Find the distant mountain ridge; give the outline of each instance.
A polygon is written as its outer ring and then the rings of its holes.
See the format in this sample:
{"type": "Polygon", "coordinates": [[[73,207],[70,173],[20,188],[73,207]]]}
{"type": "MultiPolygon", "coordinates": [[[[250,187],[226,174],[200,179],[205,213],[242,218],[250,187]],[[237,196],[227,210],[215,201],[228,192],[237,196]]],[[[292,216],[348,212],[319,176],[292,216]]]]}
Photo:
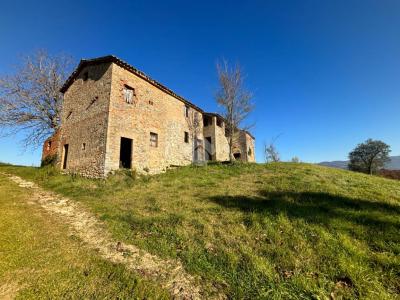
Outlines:
{"type": "MultiPolygon", "coordinates": [[[[324,161],[326,162],[317,163],[320,165],[336,168],[343,169],[347,169],[348,163],[350,161],[324,161]]],[[[390,157],[390,162],[386,163],[384,168],[390,170],[400,170],[400,156],[394,156],[390,157]]]]}

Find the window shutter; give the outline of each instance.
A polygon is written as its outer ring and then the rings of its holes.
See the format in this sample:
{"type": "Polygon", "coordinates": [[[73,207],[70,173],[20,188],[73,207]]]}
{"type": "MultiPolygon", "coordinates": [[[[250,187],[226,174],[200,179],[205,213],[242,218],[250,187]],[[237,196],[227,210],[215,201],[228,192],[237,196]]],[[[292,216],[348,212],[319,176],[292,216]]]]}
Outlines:
{"type": "Polygon", "coordinates": [[[134,99],[132,99],[136,96],[135,91],[134,89],[127,86],[126,85],[123,89],[123,94],[125,102],[129,104],[132,104],[134,99]]]}

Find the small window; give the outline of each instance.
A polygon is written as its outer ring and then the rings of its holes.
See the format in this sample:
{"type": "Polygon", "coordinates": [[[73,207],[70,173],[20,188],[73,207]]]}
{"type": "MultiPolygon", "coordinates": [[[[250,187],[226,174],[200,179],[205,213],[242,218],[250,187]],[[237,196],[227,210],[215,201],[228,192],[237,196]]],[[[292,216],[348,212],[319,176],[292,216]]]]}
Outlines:
{"type": "Polygon", "coordinates": [[[252,150],[250,147],[248,150],[248,156],[251,156],[252,154],[252,150]]]}
{"type": "Polygon", "coordinates": [[[89,73],[87,71],[83,73],[83,78],[82,76],[83,80],[83,81],[87,81],[89,77],[89,73]]]}
{"type": "Polygon", "coordinates": [[[98,96],[95,96],[90,102],[86,109],[88,109],[98,100],[98,96]]]}
{"type": "Polygon", "coordinates": [[[68,156],[68,152],[69,146],[70,145],[66,144],[63,147],[63,158],[62,169],[67,169],[68,156]]]}
{"type": "Polygon", "coordinates": [[[46,148],[48,152],[51,148],[52,142],[50,141],[47,142],[47,147],[46,148]]]}
{"type": "Polygon", "coordinates": [[[132,104],[134,102],[134,98],[136,97],[135,89],[126,85],[125,85],[123,89],[123,93],[125,102],[129,104],[132,104]]]}
{"type": "Polygon", "coordinates": [[[158,147],[158,134],[151,132],[150,135],[150,146],[153,147],[158,147]]]}
{"type": "Polygon", "coordinates": [[[82,143],[82,150],[85,151],[86,149],[86,143],[82,143]]]}
{"type": "Polygon", "coordinates": [[[66,119],[69,119],[72,114],[72,110],[70,111],[69,112],[67,116],[66,119]]]}
{"type": "Polygon", "coordinates": [[[184,132],[184,141],[185,143],[189,143],[189,133],[188,132],[184,132]]]}
{"type": "Polygon", "coordinates": [[[154,105],[153,101],[151,100],[149,100],[149,105],[154,105]]]}
{"type": "Polygon", "coordinates": [[[217,118],[217,125],[218,127],[222,127],[222,120],[219,118],[217,118]]]}
{"type": "Polygon", "coordinates": [[[184,108],[184,114],[187,119],[189,116],[189,106],[186,105],[184,108]]]}

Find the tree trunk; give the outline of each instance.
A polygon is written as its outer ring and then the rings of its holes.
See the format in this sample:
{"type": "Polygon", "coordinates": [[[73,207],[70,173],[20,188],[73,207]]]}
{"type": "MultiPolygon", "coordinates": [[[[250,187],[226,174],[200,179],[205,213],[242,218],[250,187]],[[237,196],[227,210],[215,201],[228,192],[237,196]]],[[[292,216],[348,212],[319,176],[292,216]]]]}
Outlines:
{"type": "Polygon", "coordinates": [[[234,134],[233,127],[231,124],[230,133],[229,150],[229,158],[230,162],[233,162],[234,161],[233,150],[233,142],[234,134]]]}
{"type": "Polygon", "coordinates": [[[229,161],[232,162],[233,162],[233,151],[232,147],[233,149],[233,144],[232,140],[233,140],[231,136],[229,143],[229,161]]]}

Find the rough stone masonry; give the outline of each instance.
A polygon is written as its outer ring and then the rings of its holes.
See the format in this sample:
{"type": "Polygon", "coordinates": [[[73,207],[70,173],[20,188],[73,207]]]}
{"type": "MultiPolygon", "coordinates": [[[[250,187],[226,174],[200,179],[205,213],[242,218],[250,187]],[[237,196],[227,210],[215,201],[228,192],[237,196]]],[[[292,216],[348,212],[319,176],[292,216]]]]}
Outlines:
{"type": "MultiPolygon", "coordinates": [[[[229,147],[225,129],[225,121],[220,115],[206,112],[130,65],[114,56],[107,56],[88,60],[82,60],[61,89],[64,94],[64,102],[61,117],[61,127],[57,133],[44,143],[42,159],[54,154],[58,157],[57,164],[63,171],[77,173],[90,177],[104,177],[114,170],[122,168],[134,169],[138,172],[152,174],[164,171],[170,167],[187,165],[195,162],[214,161],[225,161],[229,159],[229,147]]],[[[238,160],[254,162],[254,137],[247,131],[239,130],[234,140],[234,157],[238,160]]]]}

